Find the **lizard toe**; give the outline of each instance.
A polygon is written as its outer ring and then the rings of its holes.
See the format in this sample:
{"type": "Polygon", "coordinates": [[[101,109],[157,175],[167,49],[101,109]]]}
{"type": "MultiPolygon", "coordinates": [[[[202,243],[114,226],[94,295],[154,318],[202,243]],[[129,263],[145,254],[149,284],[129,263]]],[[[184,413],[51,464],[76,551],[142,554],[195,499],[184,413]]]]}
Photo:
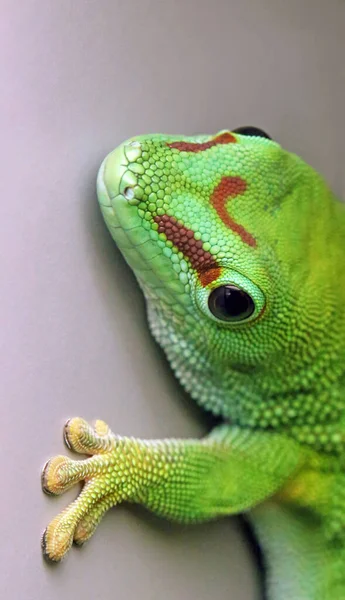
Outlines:
{"type": "Polygon", "coordinates": [[[64,427],[64,439],[66,444],[69,449],[75,452],[88,455],[100,454],[109,451],[114,445],[113,435],[106,423],[100,420],[96,421],[94,428],[86,421],[78,416],[67,421],[64,427]]]}

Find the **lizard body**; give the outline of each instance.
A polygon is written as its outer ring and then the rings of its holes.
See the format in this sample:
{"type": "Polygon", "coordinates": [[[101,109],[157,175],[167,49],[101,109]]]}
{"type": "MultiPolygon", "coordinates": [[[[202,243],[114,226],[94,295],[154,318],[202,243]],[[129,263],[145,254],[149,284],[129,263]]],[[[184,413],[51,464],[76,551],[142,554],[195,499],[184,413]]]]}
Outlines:
{"type": "Polygon", "coordinates": [[[243,512],[255,529],[267,563],[267,591],[269,600],[338,600],[345,597],[345,269],[345,210],[318,173],[295,155],[284,150],[260,130],[223,131],[215,136],[139,136],[124,143],[106,157],[98,174],[98,198],[107,226],[145,293],[150,328],[183,386],[198,403],[225,421],[202,440],[137,440],[115,436],[101,420],[93,428],[78,417],[67,422],[64,436],[70,448],[91,457],[81,462],[59,455],[48,462],[43,473],[43,489],[49,493],[60,494],[80,480],[86,483],[77,500],[50,523],[43,537],[44,556],[58,562],[73,544],[86,542],[109,507],[123,501],[138,502],[161,516],[185,522],[195,522],[243,512]]]}

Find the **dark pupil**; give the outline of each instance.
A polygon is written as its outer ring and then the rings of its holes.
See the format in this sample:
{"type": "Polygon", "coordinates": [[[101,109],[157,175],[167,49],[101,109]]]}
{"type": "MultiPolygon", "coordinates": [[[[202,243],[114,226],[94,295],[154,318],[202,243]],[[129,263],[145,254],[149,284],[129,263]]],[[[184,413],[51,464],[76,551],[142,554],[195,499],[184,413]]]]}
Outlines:
{"type": "Polygon", "coordinates": [[[248,294],[235,286],[231,285],[227,285],[214,289],[209,297],[208,303],[211,313],[217,318],[224,321],[240,321],[246,319],[253,314],[255,307],[253,300],[248,294]]]}

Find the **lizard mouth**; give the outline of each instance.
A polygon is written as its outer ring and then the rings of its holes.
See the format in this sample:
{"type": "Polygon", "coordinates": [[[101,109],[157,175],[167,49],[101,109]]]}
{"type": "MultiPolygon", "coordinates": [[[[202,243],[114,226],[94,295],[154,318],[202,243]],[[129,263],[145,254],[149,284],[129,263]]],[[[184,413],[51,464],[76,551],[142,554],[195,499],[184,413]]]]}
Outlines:
{"type": "MultiPolygon", "coordinates": [[[[150,254],[147,247],[147,243],[152,243],[150,235],[150,225],[147,221],[148,228],[143,225],[143,220],[138,211],[143,190],[138,184],[136,170],[138,166],[135,160],[140,157],[141,151],[140,143],[133,140],[129,140],[118,147],[105,157],[98,172],[97,183],[97,193],[100,206],[106,224],[114,240],[127,261],[136,272],[144,267],[142,257],[147,258],[150,254]]],[[[155,254],[158,254],[159,248],[155,247],[155,254]]]]}
{"type": "Polygon", "coordinates": [[[104,219],[109,230],[120,251],[135,274],[142,288],[149,296],[161,289],[165,289],[167,285],[174,287],[174,292],[180,291],[181,283],[177,274],[172,268],[171,260],[163,253],[164,244],[159,240],[158,225],[155,224],[154,217],[147,209],[148,202],[144,198],[145,191],[141,177],[146,173],[140,162],[135,162],[141,157],[142,151],[140,142],[135,138],[129,140],[118,147],[105,157],[98,172],[97,183],[97,193],[100,206],[104,219]]]}
{"type": "Polygon", "coordinates": [[[137,168],[136,161],[141,155],[141,143],[133,139],[123,143],[116,148],[106,156],[100,168],[101,175],[111,197],[123,193],[127,186],[135,186],[137,182],[137,178],[135,174],[137,168]]]}
{"type": "MultiPolygon", "coordinates": [[[[136,166],[132,165],[131,171],[130,155],[132,149],[133,158],[140,156],[140,144],[135,144],[135,142],[129,142],[128,144],[124,143],[107,155],[100,166],[97,179],[97,194],[101,209],[106,222],[109,227],[117,227],[119,224],[117,217],[121,204],[126,205],[135,205],[139,204],[140,199],[135,197],[134,187],[137,187],[137,178],[133,170],[136,166]]],[[[137,196],[141,194],[137,191],[137,196]]]]}

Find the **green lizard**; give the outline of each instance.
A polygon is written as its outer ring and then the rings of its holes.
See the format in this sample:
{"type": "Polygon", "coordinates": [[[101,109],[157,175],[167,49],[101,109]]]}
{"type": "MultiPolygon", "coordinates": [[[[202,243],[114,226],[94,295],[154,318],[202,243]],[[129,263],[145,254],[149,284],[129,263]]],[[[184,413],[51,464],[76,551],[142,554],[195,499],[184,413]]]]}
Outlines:
{"type": "Polygon", "coordinates": [[[297,156],[287,152],[257,128],[243,128],[210,136],[199,135],[194,137],[162,135],[139,136],[125,142],[107,156],[98,173],[98,198],[107,226],[145,294],[151,332],[163,349],[181,384],[199,404],[225,421],[203,439],[149,441],[115,436],[102,420],[92,427],[80,418],[71,419],[65,426],[65,439],[71,450],[91,457],[77,462],[61,455],[50,460],[42,473],[43,490],[59,495],[79,481],[86,483],[77,499],[50,523],[43,536],[43,552],[48,559],[59,562],[73,543],[83,544],[94,532],[102,516],[112,506],[123,501],[141,504],[158,514],[181,522],[199,522],[225,515],[244,513],[255,530],[267,564],[267,593],[270,600],[339,600],[345,597],[345,253],[345,208],[332,194],[321,177],[297,156]]]}

